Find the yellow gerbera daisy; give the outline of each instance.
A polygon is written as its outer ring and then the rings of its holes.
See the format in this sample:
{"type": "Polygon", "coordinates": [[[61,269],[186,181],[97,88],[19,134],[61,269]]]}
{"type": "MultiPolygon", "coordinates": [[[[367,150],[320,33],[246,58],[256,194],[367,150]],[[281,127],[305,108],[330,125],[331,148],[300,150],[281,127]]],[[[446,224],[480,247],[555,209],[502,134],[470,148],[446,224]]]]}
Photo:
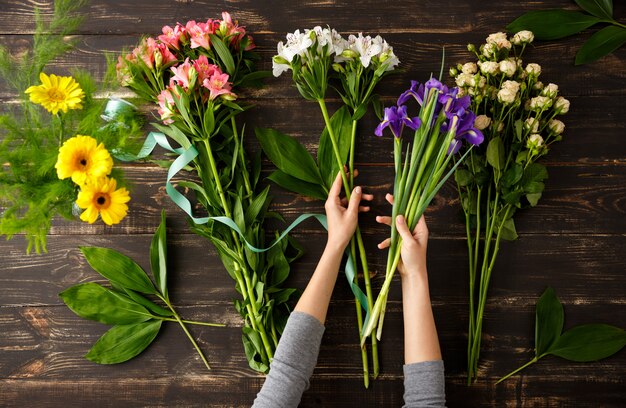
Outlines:
{"type": "Polygon", "coordinates": [[[126,204],[130,199],[129,192],[124,188],[116,189],[117,185],[116,180],[112,178],[103,177],[87,184],[82,187],[76,202],[79,207],[86,210],[80,215],[80,219],[91,224],[97,220],[99,214],[105,224],[110,225],[119,223],[127,214],[128,208],[126,204]]]}
{"type": "Polygon", "coordinates": [[[65,141],[59,150],[59,154],[55,166],[59,178],[63,179],[71,177],[74,182],[79,185],[83,185],[89,178],[99,178],[108,175],[111,171],[113,165],[113,161],[110,154],[102,143],[98,144],[95,138],[88,136],[78,135],[65,141]]]}
{"type": "Polygon", "coordinates": [[[30,95],[30,101],[41,105],[52,114],[56,115],[60,110],[66,112],[71,109],[81,109],[84,93],[79,84],[71,77],[57,76],[53,74],[49,76],[42,72],[40,75],[41,85],[33,86],[29,87],[25,92],[30,95]]]}

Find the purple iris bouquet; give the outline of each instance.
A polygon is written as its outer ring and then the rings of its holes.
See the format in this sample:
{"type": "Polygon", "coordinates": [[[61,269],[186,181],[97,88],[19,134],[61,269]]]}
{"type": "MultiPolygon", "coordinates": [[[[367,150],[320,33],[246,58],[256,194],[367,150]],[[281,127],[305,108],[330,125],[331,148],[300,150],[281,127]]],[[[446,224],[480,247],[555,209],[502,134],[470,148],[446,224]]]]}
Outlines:
{"type": "MultiPolygon", "coordinates": [[[[460,96],[458,87],[450,89],[434,77],[423,84],[413,80],[409,89],[399,96],[396,106],[385,108],[383,120],[375,130],[376,136],[382,136],[384,129],[389,128],[394,137],[394,161],[395,165],[394,198],[392,213],[393,221],[399,215],[404,215],[408,226],[412,231],[427,207],[442,186],[475,145],[482,143],[484,134],[473,126],[477,116],[469,109],[471,102],[470,95],[460,96]],[[406,127],[415,131],[412,144],[407,145],[403,160],[403,144],[402,133],[406,127]],[[407,103],[414,98],[419,106],[419,115],[414,117],[409,116],[407,103]],[[465,143],[470,146],[459,160],[452,160],[465,143]]],[[[385,281],[373,308],[370,312],[364,327],[363,341],[377,329],[376,337],[380,340],[389,288],[400,258],[401,240],[395,227],[395,222],[391,222],[391,241],[389,249],[385,281]]]]}

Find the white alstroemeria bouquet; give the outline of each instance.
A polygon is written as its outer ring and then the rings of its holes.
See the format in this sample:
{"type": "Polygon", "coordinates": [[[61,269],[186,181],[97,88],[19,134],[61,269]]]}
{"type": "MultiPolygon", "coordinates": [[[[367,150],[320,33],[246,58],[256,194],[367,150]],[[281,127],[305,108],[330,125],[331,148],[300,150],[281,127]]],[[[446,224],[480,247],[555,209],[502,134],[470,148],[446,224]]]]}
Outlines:
{"type": "Polygon", "coordinates": [[[472,150],[468,159],[457,170],[455,176],[465,217],[469,262],[468,383],[476,378],[480,351],[483,317],[491,274],[499,251],[501,240],[513,240],[517,238],[513,217],[517,209],[536,206],[544,189],[544,182],[549,173],[537,160],[548,153],[551,145],[561,140],[565,125],[555,117],[568,113],[570,102],[559,95],[558,86],[552,83],[545,85],[538,79],[542,68],[536,63],[523,64],[521,57],[526,47],[535,39],[531,31],[521,31],[509,38],[503,33],[490,34],[478,50],[471,43],[467,49],[476,55],[478,61],[458,65],[449,70],[462,92],[473,96],[471,109],[480,114],[476,119],[475,126],[483,132],[487,142],[479,149],[472,150]]]}
{"type": "Polygon", "coordinates": [[[474,125],[476,116],[469,108],[471,100],[469,96],[461,96],[458,88],[450,89],[433,77],[423,85],[413,80],[410,88],[399,97],[396,106],[385,108],[384,118],[375,131],[376,136],[382,136],[384,128],[389,128],[394,136],[394,158],[395,166],[394,199],[392,213],[391,232],[385,281],[374,306],[369,315],[364,329],[362,342],[377,328],[376,336],[380,341],[390,285],[400,259],[402,241],[397,232],[395,221],[397,216],[403,215],[409,228],[413,230],[427,207],[442,186],[467,155],[454,162],[452,169],[447,169],[465,141],[469,150],[483,142],[483,135],[474,125]],[[407,148],[403,159],[403,143],[402,134],[405,127],[415,130],[413,141],[407,148]],[[419,105],[419,114],[415,117],[409,117],[407,103],[414,98],[419,105]]]}
{"type": "MultiPolygon", "coordinates": [[[[269,129],[257,130],[257,136],[265,152],[278,168],[269,178],[286,189],[318,199],[325,199],[335,176],[346,164],[349,169],[348,176],[342,171],[344,189],[348,200],[354,185],[354,159],[358,122],[366,112],[370,104],[380,111],[379,103],[373,91],[382,78],[395,69],[399,62],[388,43],[379,36],[350,35],[346,41],[335,29],[318,27],[287,34],[286,41],[278,44],[278,53],[273,59],[273,74],[278,76],[287,71],[292,70],[292,79],[300,93],[306,100],[318,102],[325,124],[325,129],[321,136],[316,161],[299,142],[288,136],[269,129]],[[325,100],[329,86],[337,89],[344,105],[330,117],[325,100]]],[[[374,306],[366,254],[359,228],[350,244],[350,259],[346,271],[356,298],[357,319],[360,334],[363,324],[362,308],[369,310],[374,306]],[[359,289],[356,271],[357,246],[365,283],[365,294],[359,289]]],[[[373,379],[377,377],[379,370],[376,339],[372,337],[373,379]]],[[[365,387],[369,385],[369,366],[366,347],[362,347],[365,387]]]]}

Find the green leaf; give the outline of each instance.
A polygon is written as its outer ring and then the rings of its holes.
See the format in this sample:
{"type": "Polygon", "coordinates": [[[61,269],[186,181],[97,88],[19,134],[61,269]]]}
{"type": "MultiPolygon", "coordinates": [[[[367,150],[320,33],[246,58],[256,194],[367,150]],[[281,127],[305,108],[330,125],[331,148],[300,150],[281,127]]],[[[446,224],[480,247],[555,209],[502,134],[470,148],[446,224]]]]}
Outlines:
{"type": "Polygon", "coordinates": [[[559,338],[563,329],[564,315],[563,307],[554,290],[552,287],[548,287],[544,292],[537,302],[536,309],[535,336],[535,349],[537,357],[541,356],[548,351],[559,338]]]}
{"type": "Polygon", "coordinates": [[[326,200],[327,195],[321,185],[303,181],[280,170],[276,170],[267,178],[281,187],[293,192],[321,200],[326,200]]]}
{"type": "Polygon", "coordinates": [[[260,335],[251,327],[243,327],[242,330],[243,334],[242,339],[244,346],[244,350],[250,367],[254,370],[265,373],[269,370],[269,366],[259,360],[262,354],[263,347],[260,335]]]}
{"type": "Polygon", "coordinates": [[[294,138],[272,129],[266,129],[258,128],[254,130],[264,152],[277,168],[290,175],[298,179],[315,184],[321,184],[322,181],[318,167],[310,153],[294,138]]]}
{"type": "Polygon", "coordinates": [[[531,206],[533,207],[537,205],[538,202],[542,195],[542,193],[529,193],[531,194],[526,194],[526,198],[531,206]]]}
{"type": "Polygon", "coordinates": [[[610,356],[623,348],[626,344],[626,331],[617,327],[605,324],[589,324],[577,326],[565,332],[561,336],[547,352],[571,361],[582,362],[596,361],[610,356]]]}
{"type": "Polygon", "coordinates": [[[156,283],[157,287],[163,296],[168,300],[167,279],[167,257],[166,234],[166,215],[165,210],[162,210],[161,215],[161,223],[157,228],[151,242],[150,251],[150,258],[151,270],[156,283]]]}
{"type": "Polygon", "coordinates": [[[504,186],[510,187],[514,185],[522,178],[524,170],[522,166],[518,163],[514,163],[507,171],[505,171],[501,180],[504,186]]]}
{"type": "MultiPolygon", "coordinates": [[[[342,165],[347,162],[351,144],[352,119],[347,106],[343,106],[334,113],[330,120],[335,135],[337,139],[336,141],[342,165]]],[[[329,188],[340,170],[338,166],[336,157],[334,153],[331,139],[327,128],[325,128],[320,137],[317,158],[319,167],[325,187],[329,188]]]]}
{"type": "Polygon", "coordinates": [[[150,294],[156,294],[157,292],[149,278],[140,266],[135,263],[132,259],[114,250],[100,247],[81,247],[80,249],[83,254],[92,268],[106,278],[119,285],[139,292],[150,294]]]}
{"type": "Polygon", "coordinates": [[[529,183],[534,182],[542,182],[548,178],[548,173],[546,167],[541,164],[537,163],[530,163],[526,168],[520,182],[523,187],[526,187],[529,183]]]}
{"type": "Polygon", "coordinates": [[[109,330],[99,339],[85,356],[85,358],[99,364],[115,364],[127,361],[138,355],[152,343],[158,334],[162,324],[162,320],[151,320],[146,322],[134,324],[120,325],[115,326],[109,330]]]}
{"type": "Polygon", "coordinates": [[[578,5],[584,10],[593,15],[599,18],[613,20],[613,7],[612,0],[575,0],[578,5]]]}
{"type": "Polygon", "coordinates": [[[473,180],[473,176],[471,172],[469,170],[463,169],[457,169],[455,173],[455,179],[459,186],[461,187],[465,187],[469,185],[470,185],[473,180]]]}
{"type": "MultiPolygon", "coordinates": [[[[154,314],[161,316],[171,317],[174,315],[172,311],[159,306],[136,292],[126,288],[119,288],[121,292],[125,294],[134,301],[139,304],[143,306],[154,314]]],[[[115,289],[119,289],[117,288],[114,286],[115,289]]]]}
{"type": "Polygon", "coordinates": [[[149,312],[142,306],[127,297],[114,292],[96,283],[90,282],[71,287],[60,293],[59,295],[67,306],[75,313],[79,316],[91,320],[95,320],[105,324],[126,324],[143,322],[151,318],[149,312]]]}
{"type": "Polygon", "coordinates": [[[580,65],[592,62],[597,60],[604,56],[609,54],[619,48],[626,43],[626,28],[614,26],[608,26],[594,33],[583,45],[576,54],[575,65],[580,65]]]}
{"type": "Polygon", "coordinates": [[[521,198],[524,193],[522,192],[524,191],[515,190],[507,193],[502,196],[503,201],[504,201],[508,204],[512,205],[516,205],[519,204],[521,198]]]}
{"type": "Polygon", "coordinates": [[[246,225],[251,225],[265,206],[269,194],[270,186],[268,185],[260,194],[255,197],[249,205],[245,212],[245,217],[244,217],[246,225]]]}
{"type": "Polygon", "coordinates": [[[551,40],[563,38],[577,33],[599,22],[599,18],[575,11],[555,9],[547,10],[531,11],[517,18],[506,27],[509,32],[517,32],[523,30],[529,30],[533,32],[536,39],[543,40],[551,40]]]}
{"type": "Polygon", "coordinates": [[[213,34],[209,34],[210,40],[212,46],[216,51],[225,68],[227,73],[232,77],[235,72],[235,64],[231,52],[221,39],[213,34]]]}
{"type": "Polygon", "coordinates": [[[504,168],[505,160],[504,145],[502,139],[499,137],[494,137],[489,143],[487,147],[487,160],[490,165],[497,170],[502,170],[503,166],[504,168]]]}
{"type": "Polygon", "coordinates": [[[515,226],[513,218],[509,218],[504,222],[501,233],[501,238],[508,241],[512,241],[517,239],[518,237],[515,226]]]}
{"type": "Polygon", "coordinates": [[[545,189],[545,184],[542,182],[538,182],[533,181],[526,183],[524,186],[524,191],[527,193],[535,194],[540,193],[545,189]]]}
{"type": "Polygon", "coordinates": [[[271,270],[271,274],[269,277],[269,283],[271,287],[278,287],[281,283],[285,281],[289,275],[290,269],[289,263],[284,254],[283,250],[280,246],[276,246],[269,250],[268,256],[269,260],[268,261],[272,266],[271,270]]]}

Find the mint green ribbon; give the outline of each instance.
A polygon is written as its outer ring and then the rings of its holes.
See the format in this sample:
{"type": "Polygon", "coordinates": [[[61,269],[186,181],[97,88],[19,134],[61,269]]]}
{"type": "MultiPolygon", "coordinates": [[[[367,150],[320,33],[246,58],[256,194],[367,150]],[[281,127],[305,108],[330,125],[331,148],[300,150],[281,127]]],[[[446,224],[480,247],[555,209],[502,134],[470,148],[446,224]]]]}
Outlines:
{"type": "MultiPolygon", "coordinates": [[[[243,241],[248,249],[256,253],[266,252],[275,246],[295,228],[307,219],[314,218],[326,229],[328,228],[326,215],[309,213],[298,216],[274,241],[268,248],[258,248],[249,243],[240,229],[231,218],[224,216],[195,217],[192,210],[192,206],[189,200],[175,188],[171,181],[176,175],[197,157],[198,152],[193,145],[187,149],[181,148],[173,148],[164,134],[157,132],[150,132],[138,154],[117,153],[113,156],[122,161],[133,161],[145,158],[152,152],[157,145],[169,151],[179,155],[169,167],[166,182],[166,192],[175,204],[180,208],[197,224],[204,224],[210,221],[218,222],[225,225],[235,231],[243,241]]],[[[347,259],[345,267],[345,274],[352,292],[369,317],[369,312],[367,298],[359,286],[355,283],[356,271],[355,261],[348,249],[346,249],[347,259]]]]}

